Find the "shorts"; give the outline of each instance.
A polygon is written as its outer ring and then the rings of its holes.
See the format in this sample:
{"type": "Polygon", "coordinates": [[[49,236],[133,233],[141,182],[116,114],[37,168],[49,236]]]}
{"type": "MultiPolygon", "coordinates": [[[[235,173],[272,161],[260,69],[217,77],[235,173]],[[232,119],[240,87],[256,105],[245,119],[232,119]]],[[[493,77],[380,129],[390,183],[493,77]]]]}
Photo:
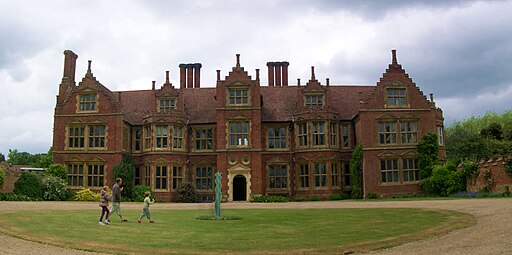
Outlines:
{"type": "Polygon", "coordinates": [[[120,202],[113,202],[112,209],[110,213],[112,214],[115,213],[120,216],[121,216],[121,213],[120,202]]]}
{"type": "Polygon", "coordinates": [[[140,217],[141,219],[145,216],[149,219],[151,219],[149,208],[144,207],[143,210],[143,212],[140,217]]]}

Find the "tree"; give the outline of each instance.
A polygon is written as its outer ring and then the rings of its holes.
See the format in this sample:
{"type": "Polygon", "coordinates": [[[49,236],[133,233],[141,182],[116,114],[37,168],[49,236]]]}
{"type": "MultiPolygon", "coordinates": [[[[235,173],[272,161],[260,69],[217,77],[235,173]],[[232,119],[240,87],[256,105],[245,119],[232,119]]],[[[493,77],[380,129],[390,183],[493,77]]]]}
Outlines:
{"type": "Polygon", "coordinates": [[[357,199],[363,198],[362,189],[362,147],[359,143],[354,149],[350,162],[351,184],[352,182],[352,198],[359,198],[357,199]]]}
{"type": "Polygon", "coordinates": [[[417,147],[418,153],[418,167],[420,178],[421,179],[427,178],[431,176],[433,167],[439,163],[439,147],[437,139],[437,135],[433,133],[430,133],[423,136],[417,147]]]}
{"type": "Polygon", "coordinates": [[[45,168],[49,167],[52,163],[53,154],[52,149],[52,147],[50,147],[47,153],[43,153],[37,154],[34,155],[33,161],[31,165],[34,167],[45,168]]]}
{"type": "Polygon", "coordinates": [[[125,195],[127,197],[131,197],[133,186],[133,181],[135,170],[135,164],[132,159],[131,154],[125,154],[122,161],[118,164],[114,166],[113,171],[114,179],[117,178],[121,178],[123,179],[123,183],[125,195]]]}
{"type": "Polygon", "coordinates": [[[503,133],[501,124],[494,122],[490,124],[485,128],[483,128],[480,132],[481,135],[485,137],[494,139],[499,140],[503,139],[502,138],[502,135],[503,133]]]}
{"type": "Polygon", "coordinates": [[[31,165],[31,164],[33,160],[33,156],[27,152],[18,152],[17,148],[13,150],[9,149],[8,158],[7,162],[10,164],[15,165],[31,165]]]}
{"type": "Polygon", "coordinates": [[[5,161],[5,157],[3,153],[0,153],[0,162],[4,162],[5,161]]]}
{"type": "Polygon", "coordinates": [[[0,188],[2,188],[5,180],[5,170],[1,165],[0,167],[0,188]]]}
{"type": "Polygon", "coordinates": [[[65,181],[67,181],[67,173],[65,167],[60,164],[51,164],[45,171],[45,176],[53,176],[61,179],[65,181]]]}
{"type": "Polygon", "coordinates": [[[176,191],[176,202],[187,203],[192,203],[197,202],[199,197],[198,194],[195,189],[194,185],[188,182],[184,182],[180,184],[176,191]]]}
{"type": "Polygon", "coordinates": [[[24,172],[26,171],[22,172],[20,177],[14,184],[14,193],[18,194],[19,195],[25,195],[31,198],[33,198],[37,199],[42,197],[41,185],[40,180],[36,175],[30,172],[24,172]]]}

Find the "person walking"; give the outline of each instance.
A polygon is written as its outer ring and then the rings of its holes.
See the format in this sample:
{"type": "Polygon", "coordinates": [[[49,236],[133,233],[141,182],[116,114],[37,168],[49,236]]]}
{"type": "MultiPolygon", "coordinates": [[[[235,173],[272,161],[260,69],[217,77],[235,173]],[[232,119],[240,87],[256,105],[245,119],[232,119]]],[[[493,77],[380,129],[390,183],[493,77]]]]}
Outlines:
{"type": "Polygon", "coordinates": [[[121,187],[123,181],[122,178],[118,178],[117,177],[116,182],[113,187],[113,192],[112,197],[113,195],[112,201],[113,206],[111,212],[110,210],[110,214],[116,213],[120,218],[122,222],[126,222],[127,220],[122,216],[120,204],[121,202],[121,192],[123,191],[123,187],[121,187]]]}
{"type": "Polygon", "coordinates": [[[137,220],[138,224],[139,222],[140,224],[143,217],[147,217],[150,223],[154,223],[153,219],[152,221],[151,218],[149,208],[150,204],[152,204],[156,201],[150,199],[150,197],[151,193],[148,191],[145,192],[145,196],[144,203],[143,212],[137,220]]]}
{"type": "Polygon", "coordinates": [[[109,201],[111,198],[112,197],[108,195],[108,186],[104,186],[101,191],[100,203],[99,205],[102,209],[101,215],[99,221],[99,225],[103,225],[108,224],[110,223],[109,219],[110,215],[110,213],[108,209],[109,201]],[[103,223],[103,218],[105,215],[105,220],[103,223]]]}

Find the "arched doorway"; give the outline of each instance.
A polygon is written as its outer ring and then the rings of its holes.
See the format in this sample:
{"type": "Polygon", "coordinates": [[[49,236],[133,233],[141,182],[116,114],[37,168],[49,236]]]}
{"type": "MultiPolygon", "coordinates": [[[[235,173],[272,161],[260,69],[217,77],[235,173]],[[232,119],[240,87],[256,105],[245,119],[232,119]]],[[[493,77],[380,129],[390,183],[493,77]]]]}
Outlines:
{"type": "Polygon", "coordinates": [[[246,191],[246,180],[245,176],[241,175],[238,175],[234,177],[233,182],[233,201],[245,201],[247,200],[246,191]]]}

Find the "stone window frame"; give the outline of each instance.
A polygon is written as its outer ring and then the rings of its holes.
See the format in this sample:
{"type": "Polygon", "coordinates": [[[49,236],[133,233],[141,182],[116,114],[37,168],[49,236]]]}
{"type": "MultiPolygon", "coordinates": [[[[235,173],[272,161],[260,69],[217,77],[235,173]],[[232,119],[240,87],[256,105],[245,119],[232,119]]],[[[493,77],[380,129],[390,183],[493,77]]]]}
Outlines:
{"type": "Polygon", "coordinates": [[[177,98],[173,97],[161,97],[157,99],[157,112],[160,113],[170,113],[175,111],[177,107],[177,98]],[[168,101],[168,105],[164,104],[168,101]]]}
{"type": "Polygon", "coordinates": [[[380,181],[381,185],[392,185],[401,184],[400,172],[400,168],[399,164],[400,162],[400,158],[398,157],[388,157],[384,158],[380,158],[379,162],[380,166],[379,168],[380,170],[380,181]]]}
{"type": "Polygon", "coordinates": [[[175,125],[172,125],[172,150],[175,151],[184,151],[186,148],[186,144],[187,130],[186,126],[177,124],[173,124],[175,125]],[[178,136],[178,131],[181,131],[181,136],[178,136]]]}
{"type": "Polygon", "coordinates": [[[350,141],[351,143],[350,136],[351,131],[350,128],[350,124],[343,124],[343,123],[339,126],[341,126],[341,135],[340,135],[342,140],[341,144],[341,148],[348,149],[346,148],[351,148],[351,146],[350,141]],[[346,134],[345,132],[346,130],[346,134]]]}
{"type": "MultiPolygon", "coordinates": [[[[226,139],[227,137],[226,146],[228,148],[250,148],[251,144],[251,122],[249,119],[243,118],[239,118],[235,119],[229,119],[226,123],[226,139]],[[235,139],[237,139],[240,134],[242,135],[242,138],[244,138],[243,123],[247,123],[247,144],[231,144],[231,135],[235,135],[235,139]],[[242,129],[242,133],[237,133],[233,134],[231,132],[231,124],[236,124],[234,123],[238,123],[242,124],[241,129],[242,129]]],[[[244,141],[245,143],[245,140],[241,140],[244,141]]]]}
{"type": "Polygon", "coordinates": [[[310,165],[308,161],[301,161],[297,163],[296,169],[297,173],[296,172],[297,184],[297,190],[310,190],[312,186],[311,180],[310,175],[311,177],[310,165]],[[302,184],[307,184],[307,186],[305,185],[303,186],[302,184]],[[304,172],[308,171],[307,172],[307,173],[304,172]]]}
{"type": "Polygon", "coordinates": [[[193,184],[197,191],[200,192],[208,192],[213,191],[214,187],[213,181],[214,181],[215,166],[212,162],[211,164],[205,163],[200,163],[202,164],[197,164],[193,166],[194,171],[193,172],[193,184]],[[206,176],[202,176],[202,173],[203,169],[205,170],[206,176]],[[203,189],[203,182],[207,183],[206,184],[206,189],[203,189]],[[201,176],[198,176],[198,168],[199,168],[201,175],[201,176]],[[201,188],[198,188],[197,183],[198,185],[198,180],[200,184],[199,187],[201,188]],[[208,171],[211,170],[211,173],[208,171]]]}
{"type": "Polygon", "coordinates": [[[85,92],[78,93],[76,97],[77,102],[76,105],[76,112],[79,113],[95,113],[99,112],[99,99],[100,97],[98,92],[94,91],[83,91],[85,92]],[[85,106],[83,107],[82,108],[83,104],[91,104],[93,105],[95,109],[91,110],[81,109],[86,107],[85,106]],[[81,99],[90,96],[94,96],[94,101],[87,101],[81,99]]]}
{"type": "Polygon", "coordinates": [[[142,168],[145,166],[140,165],[136,165],[135,168],[133,179],[133,184],[136,185],[142,185],[142,168]]]}
{"type": "Polygon", "coordinates": [[[153,190],[156,192],[169,191],[169,178],[170,162],[160,159],[155,162],[152,167],[152,177],[153,190]],[[165,172],[161,171],[165,166],[165,172]],[[162,187],[165,182],[165,188],[162,188],[162,187]],[[159,184],[160,188],[157,188],[157,184],[159,184]]]}
{"type": "Polygon", "coordinates": [[[66,149],[75,150],[81,150],[85,148],[86,148],[86,142],[85,136],[86,138],[86,131],[85,133],[86,126],[84,125],[69,125],[66,127],[67,131],[67,140],[66,138],[67,144],[66,149]],[[74,146],[77,142],[79,146],[74,146]],[[78,135],[76,131],[80,131],[78,133],[78,135]]]}
{"type": "Polygon", "coordinates": [[[408,95],[408,90],[407,85],[399,81],[395,81],[384,84],[384,104],[385,108],[410,108],[409,100],[408,95]],[[393,93],[392,92],[390,96],[390,91],[399,91],[398,94],[393,93]],[[403,95],[399,92],[403,90],[403,95]],[[395,102],[399,102],[396,105],[395,102]],[[404,102],[401,101],[402,98],[404,102]]]}
{"type": "Polygon", "coordinates": [[[330,121],[329,124],[329,146],[332,147],[338,147],[338,142],[339,126],[340,126],[338,122],[332,121],[330,121]]]}
{"type": "Polygon", "coordinates": [[[324,190],[329,188],[329,186],[328,161],[322,159],[318,159],[310,162],[310,164],[312,167],[313,171],[310,172],[310,175],[313,180],[312,184],[314,184],[312,186],[314,190],[324,190]],[[316,166],[320,164],[324,166],[324,173],[318,173],[317,175],[316,166]],[[321,181],[321,177],[325,178],[325,185],[317,185],[317,177],[320,177],[320,183],[322,183],[321,181]]]}
{"type": "Polygon", "coordinates": [[[145,162],[144,167],[144,173],[142,181],[144,182],[142,182],[145,186],[152,187],[153,187],[151,166],[149,162],[145,162]]]}
{"type": "Polygon", "coordinates": [[[230,107],[243,107],[250,106],[251,104],[251,99],[252,95],[251,94],[250,85],[238,82],[234,83],[227,86],[226,87],[226,105],[230,107]],[[242,95],[238,96],[236,95],[236,91],[241,91],[242,95]],[[242,102],[240,103],[236,103],[236,98],[240,98],[242,102]],[[247,103],[243,103],[243,98],[247,99],[247,103]],[[231,91],[234,91],[235,96],[231,96],[231,91]],[[243,95],[243,91],[246,91],[246,95],[243,95]],[[230,102],[233,97],[233,103],[230,102]]]}
{"type": "Polygon", "coordinates": [[[215,126],[209,125],[211,126],[199,126],[192,128],[192,133],[191,137],[193,146],[192,147],[192,151],[197,152],[211,152],[215,150],[216,134],[215,130],[215,126]],[[203,130],[206,134],[206,138],[201,137],[197,138],[197,132],[200,131],[200,136],[202,136],[203,130]],[[211,140],[211,149],[208,149],[208,141],[211,140]],[[211,138],[208,138],[208,131],[211,130],[211,138]],[[205,149],[202,149],[202,144],[203,140],[205,145],[205,149]],[[200,144],[200,148],[198,150],[197,146],[197,142],[201,143],[200,144]]]}
{"type": "Polygon", "coordinates": [[[275,158],[266,162],[266,183],[267,191],[273,193],[286,193],[291,189],[290,184],[291,186],[290,179],[291,175],[289,162],[286,161],[280,158],[275,158]],[[285,172],[286,170],[286,174],[284,177],[286,183],[286,187],[282,188],[272,188],[270,184],[271,184],[271,178],[278,178],[283,179],[283,175],[277,176],[274,173],[274,177],[271,177],[271,168],[275,166],[284,167],[285,172]]]}
{"type": "Polygon", "coordinates": [[[170,128],[168,124],[164,124],[158,123],[154,125],[154,146],[155,150],[162,151],[169,151],[170,149],[169,143],[170,133],[170,128]],[[160,147],[159,144],[159,140],[160,142],[160,147]]]}
{"type": "Polygon", "coordinates": [[[330,166],[331,186],[333,189],[337,189],[341,188],[341,166],[340,161],[333,160],[330,162],[330,166]]]}
{"type": "Polygon", "coordinates": [[[106,122],[102,121],[95,121],[93,122],[86,122],[88,123],[80,122],[73,122],[66,125],[65,134],[65,150],[91,150],[98,151],[107,150],[108,146],[108,126],[106,122]],[[84,135],[83,139],[84,145],[83,147],[79,147],[77,148],[69,146],[70,138],[70,132],[69,132],[71,128],[82,128],[83,126],[84,131],[84,135]],[[100,126],[104,127],[103,136],[97,136],[99,143],[103,142],[103,147],[96,147],[90,146],[91,138],[90,131],[90,127],[100,126]],[[103,140],[100,139],[103,138],[103,140]]]}
{"type": "Polygon", "coordinates": [[[323,109],[325,106],[325,93],[321,92],[306,92],[303,96],[303,105],[305,108],[312,109],[323,109]],[[319,98],[321,102],[319,104],[319,98]]]}
{"type": "Polygon", "coordinates": [[[419,172],[418,163],[419,159],[416,157],[417,158],[411,157],[402,157],[401,160],[402,165],[401,166],[402,175],[401,173],[402,181],[402,183],[408,184],[413,183],[419,183],[420,178],[419,177],[419,172]],[[407,168],[406,170],[406,165],[410,165],[409,164],[411,160],[415,167],[416,168],[407,168]],[[405,180],[406,172],[408,172],[408,176],[407,181],[405,180]],[[412,176],[414,176],[414,180],[410,180],[411,173],[412,171],[412,176]]]}
{"type": "Polygon", "coordinates": [[[136,126],[138,127],[133,127],[132,130],[133,143],[132,150],[135,152],[139,152],[143,151],[144,146],[143,142],[144,140],[144,136],[143,127],[142,127],[136,126]],[[137,150],[137,146],[138,144],[138,148],[137,150]]]}
{"type": "Polygon", "coordinates": [[[350,170],[350,165],[349,161],[341,161],[340,166],[342,166],[343,185],[344,188],[346,189],[350,188],[351,189],[352,182],[352,178],[350,170]],[[347,181],[348,178],[348,183],[347,181]]]}
{"type": "Polygon", "coordinates": [[[402,144],[406,144],[413,145],[418,144],[418,139],[419,121],[416,119],[400,119],[398,124],[399,128],[400,143],[402,144]],[[411,130],[411,131],[407,130],[403,131],[403,125],[407,123],[409,123],[413,124],[415,130],[411,130]],[[404,141],[405,138],[405,143],[404,141]],[[413,141],[408,141],[411,140],[413,141]]]}
{"type": "Polygon", "coordinates": [[[436,126],[438,141],[438,145],[441,146],[445,146],[445,134],[444,127],[442,126],[436,126]]]}
{"type": "Polygon", "coordinates": [[[74,189],[78,188],[82,188],[101,189],[105,184],[105,176],[107,173],[105,162],[103,159],[95,158],[91,160],[73,159],[69,161],[65,161],[64,165],[68,174],[68,178],[66,181],[66,187],[74,189]],[[69,176],[75,177],[79,180],[82,179],[82,185],[77,186],[69,185],[69,176]],[[79,168],[81,167],[82,173],[81,175],[79,171],[75,174],[69,174],[70,166],[75,166],[79,168]],[[90,182],[94,183],[95,178],[98,185],[95,186],[90,184],[90,182]],[[92,172],[90,175],[89,171],[90,167],[92,172]],[[96,165],[97,169],[93,169],[96,165]],[[97,170],[97,172],[93,171],[97,170]]]}
{"type": "Polygon", "coordinates": [[[66,162],[65,165],[67,171],[67,175],[66,186],[68,187],[79,188],[86,187],[84,186],[85,172],[85,162],[81,161],[69,161],[71,162],[66,162]],[[70,181],[71,179],[71,184],[75,184],[74,180],[76,180],[76,185],[70,185],[70,181]]]}
{"type": "Polygon", "coordinates": [[[297,125],[296,132],[296,138],[298,142],[297,143],[297,148],[308,148],[310,143],[309,142],[309,131],[308,133],[309,127],[309,122],[305,121],[301,122],[297,122],[296,125],[297,125]]]}
{"type": "Polygon", "coordinates": [[[266,146],[268,150],[274,150],[272,151],[283,150],[288,150],[290,142],[289,143],[288,125],[269,125],[265,127],[266,133],[266,146]],[[284,139],[285,147],[281,147],[277,148],[276,147],[272,148],[270,147],[271,141],[272,138],[274,141],[274,145],[276,140],[278,140],[280,145],[281,145],[284,139]],[[274,129],[274,135],[275,133],[275,129],[279,129],[279,136],[274,136],[271,138],[270,133],[270,129],[274,129]],[[282,136],[281,135],[281,129],[284,129],[284,137],[282,136]]]}
{"type": "Polygon", "coordinates": [[[379,145],[385,146],[390,145],[397,145],[399,140],[398,139],[397,119],[382,119],[378,121],[377,129],[378,127],[378,141],[379,145]],[[388,123],[390,128],[388,132],[386,125],[388,125],[388,123]],[[386,143],[388,135],[389,137],[389,142],[387,142],[386,143]]]}
{"type": "Polygon", "coordinates": [[[145,124],[143,127],[143,151],[150,151],[152,150],[153,142],[153,125],[149,124],[145,124]]]}
{"type": "Polygon", "coordinates": [[[313,120],[312,119],[310,128],[311,127],[310,131],[311,137],[311,147],[316,147],[314,148],[323,147],[328,147],[327,140],[328,133],[327,126],[329,126],[325,124],[329,123],[323,120],[313,120]],[[321,131],[319,129],[318,132],[315,132],[315,124],[322,124],[323,128],[323,132],[319,132],[321,131]],[[323,140],[323,144],[319,144],[319,140],[323,140]],[[322,139],[319,138],[324,138],[322,139]]]}
{"type": "Polygon", "coordinates": [[[172,165],[171,178],[171,191],[174,191],[179,188],[179,187],[182,183],[186,181],[186,177],[185,172],[186,174],[186,168],[185,166],[186,164],[180,161],[174,161],[172,165]]]}

